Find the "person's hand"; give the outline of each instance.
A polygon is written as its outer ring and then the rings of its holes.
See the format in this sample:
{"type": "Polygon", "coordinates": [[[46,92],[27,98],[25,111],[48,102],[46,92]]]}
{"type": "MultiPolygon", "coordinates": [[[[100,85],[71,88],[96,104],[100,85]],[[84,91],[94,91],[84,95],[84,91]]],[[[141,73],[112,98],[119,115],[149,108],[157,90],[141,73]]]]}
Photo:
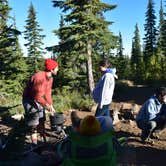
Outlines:
{"type": "Polygon", "coordinates": [[[46,103],[45,108],[46,110],[50,112],[52,111],[52,109],[51,105],[47,104],[46,103]]]}
{"type": "Polygon", "coordinates": [[[55,112],[55,110],[52,104],[51,106],[51,112],[55,112]]]}

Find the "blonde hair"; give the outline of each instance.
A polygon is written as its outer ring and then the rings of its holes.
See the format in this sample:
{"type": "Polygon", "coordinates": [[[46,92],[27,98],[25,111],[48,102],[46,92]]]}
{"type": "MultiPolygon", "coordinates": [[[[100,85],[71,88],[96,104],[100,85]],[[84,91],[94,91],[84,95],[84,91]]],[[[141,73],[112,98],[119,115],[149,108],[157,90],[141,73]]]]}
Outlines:
{"type": "Polygon", "coordinates": [[[93,116],[91,115],[86,116],[81,122],[80,125],[80,130],[79,128],[80,134],[89,136],[96,135],[101,132],[100,124],[97,119],[93,116]]]}

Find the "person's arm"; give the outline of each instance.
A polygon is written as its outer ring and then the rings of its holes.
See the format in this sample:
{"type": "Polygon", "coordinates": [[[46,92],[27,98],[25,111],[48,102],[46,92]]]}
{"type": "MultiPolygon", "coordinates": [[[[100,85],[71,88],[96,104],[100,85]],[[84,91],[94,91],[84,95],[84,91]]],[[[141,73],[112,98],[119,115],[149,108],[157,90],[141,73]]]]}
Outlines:
{"type": "Polygon", "coordinates": [[[54,112],[55,112],[55,110],[52,103],[52,89],[53,79],[49,80],[49,83],[45,91],[45,98],[48,104],[47,103],[47,107],[50,109],[47,111],[54,112]]]}
{"type": "Polygon", "coordinates": [[[55,110],[52,103],[52,88],[53,80],[52,78],[49,82],[49,83],[45,90],[45,98],[48,104],[47,103],[47,107],[50,109],[47,111],[54,112],[55,112],[55,110]]]}
{"type": "Polygon", "coordinates": [[[45,99],[49,105],[52,105],[52,89],[53,79],[50,79],[49,82],[48,82],[46,87],[45,88],[45,97],[44,95],[45,99]]]}
{"type": "Polygon", "coordinates": [[[153,102],[150,101],[146,103],[146,109],[145,107],[146,111],[146,114],[147,120],[150,120],[156,117],[156,115],[158,112],[156,104],[153,102]]]}

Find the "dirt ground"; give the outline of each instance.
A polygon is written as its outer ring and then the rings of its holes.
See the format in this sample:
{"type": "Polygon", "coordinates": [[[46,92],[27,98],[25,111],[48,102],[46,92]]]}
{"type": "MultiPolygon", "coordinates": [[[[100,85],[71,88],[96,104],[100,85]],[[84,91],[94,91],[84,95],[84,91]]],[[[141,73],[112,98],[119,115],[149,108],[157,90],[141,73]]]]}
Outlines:
{"type": "MultiPolygon", "coordinates": [[[[135,121],[135,117],[139,109],[143,103],[147,98],[153,94],[153,88],[138,86],[132,86],[127,92],[125,91],[121,94],[116,94],[114,98],[110,109],[114,112],[114,117],[115,119],[114,124],[115,134],[117,138],[124,136],[128,138],[127,143],[123,147],[123,155],[118,157],[118,165],[121,166],[165,166],[166,160],[166,129],[161,132],[157,133],[159,135],[159,139],[154,139],[154,144],[143,144],[140,139],[140,131],[137,127],[135,121]]],[[[1,132],[8,130],[8,128],[12,129],[13,126],[8,125],[11,123],[4,123],[7,122],[3,119],[0,119],[0,128],[1,132]]],[[[96,107],[95,105],[91,111],[86,111],[78,110],[78,116],[82,118],[89,114],[94,115],[96,107]]],[[[69,111],[64,113],[65,121],[65,125],[67,126],[71,125],[70,114],[73,110],[69,110],[69,111]]],[[[0,151],[0,161],[5,159],[4,155],[2,151],[0,151]]],[[[49,123],[47,124],[48,134],[50,131],[49,123]]],[[[17,147],[17,138],[15,143],[17,147]]],[[[11,156],[7,159],[12,158],[11,156]]],[[[26,160],[27,164],[28,166],[28,162],[26,160]]],[[[50,139],[50,141],[54,139],[50,139]]],[[[1,166],[1,161],[0,164],[1,166]]]]}
{"type": "MultiPolygon", "coordinates": [[[[141,142],[140,135],[141,132],[137,127],[134,119],[122,119],[114,125],[115,133],[116,137],[119,138],[123,136],[127,137],[128,139],[127,143],[123,148],[123,155],[122,155],[118,158],[118,162],[119,166],[123,165],[124,166],[164,166],[166,161],[166,130],[161,131],[163,132],[157,133],[159,135],[159,139],[154,139],[154,143],[152,144],[144,144],[141,142]]],[[[79,111],[78,114],[81,117],[83,117],[90,114],[95,114],[92,112],[85,112],[79,111]]],[[[131,104],[127,103],[123,103],[124,106],[128,106],[131,104]]],[[[71,121],[67,122],[65,123],[71,123],[69,122],[71,121]]]]}
{"type": "MultiPolygon", "coordinates": [[[[121,95],[116,95],[116,98],[114,98],[113,102],[110,109],[118,112],[118,117],[119,117],[114,125],[115,133],[116,137],[119,138],[122,136],[124,136],[128,138],[127,144],[125,145],[124,146],[123,151],[124,149],[123,155],[121,155],[118,159],[118,165],[129,166],[165,166],[166,160],[166,129],[158,133],[159,139],[153,139],[154,143],[152,144],[143,144],[141,141],[140,137],[141,131],[137,127],[135,121],[135,117],[139,110],[140,106],[146,101],[144,100],[148,99],[152,94],[153,96],[154,88],[139,86],[131,86],[131,88],[126,92],[125,92],[121,95]]],[[[92,108],[91,112],[78,111],[78,115],[83,118],[84,117],[89,114],[90,114],[94,115],[95,111],[96,107],[92,108]]],[[[66,123],[67,125],[70,124],[70,120],[69,115],[71,113],[66,113],[68,114],[65,114],[67,120],[66,123]]]]}

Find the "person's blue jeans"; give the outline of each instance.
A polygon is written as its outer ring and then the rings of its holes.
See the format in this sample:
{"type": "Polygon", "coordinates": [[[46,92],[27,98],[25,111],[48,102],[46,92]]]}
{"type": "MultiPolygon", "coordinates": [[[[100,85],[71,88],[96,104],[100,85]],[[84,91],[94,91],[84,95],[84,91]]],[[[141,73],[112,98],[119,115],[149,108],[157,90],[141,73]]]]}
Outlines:
{"type": "Polygon", "coordinates": [[[109,108],[110,104],[106,105],[103,105],[102,109],[101,107],[100,109],[99,104],[96,110],[95,117],[100,116],[110,116],[110,112],[109,108]]]}

